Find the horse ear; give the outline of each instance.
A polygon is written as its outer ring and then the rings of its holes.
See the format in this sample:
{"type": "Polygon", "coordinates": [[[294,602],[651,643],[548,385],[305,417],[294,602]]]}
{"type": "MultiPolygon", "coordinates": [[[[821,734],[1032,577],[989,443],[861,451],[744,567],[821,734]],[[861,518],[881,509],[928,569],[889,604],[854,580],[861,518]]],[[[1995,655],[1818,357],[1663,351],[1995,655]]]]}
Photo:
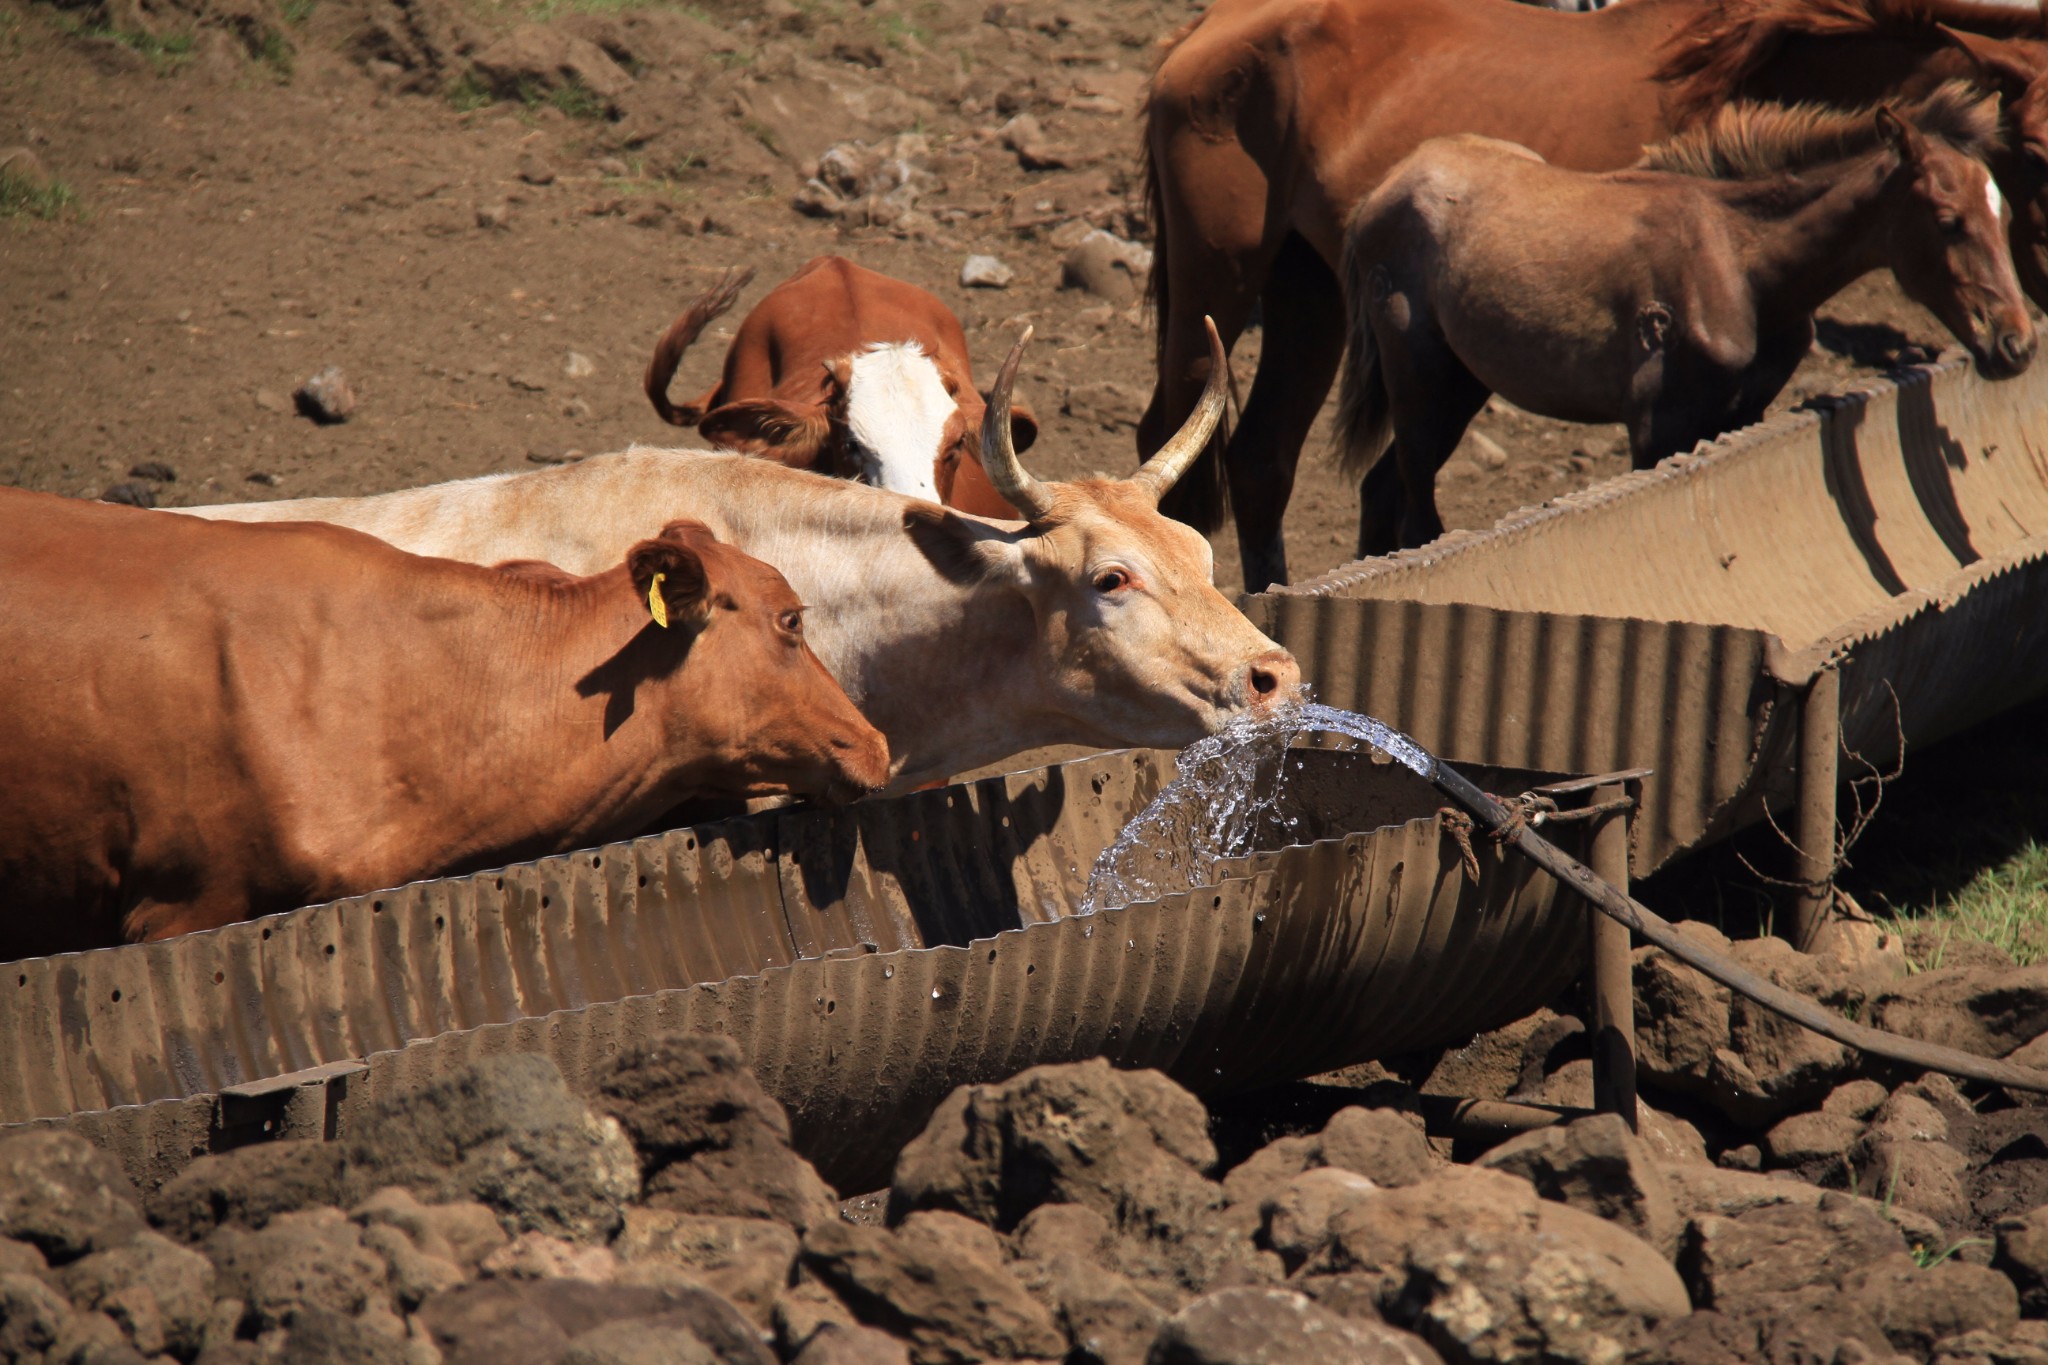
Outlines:
{"type": "Polygon", "coordinates": [[[1914,153],[1914,132],[1895,113],[1889,105],[1879,105],[1874,116],[1877,129],[1884,141],[1904,158],[1911,159],[1914,153]]]}
{"type": "Polygon", "coordinates": [[[2008,96],[2017,94],[2041,75],[2045,69],[2018,43],[1972,33],[1945,25],[1937,25],[1941,32],[1971,57],[1981,74],[2008,96]]]}
{"type": "Polygon", "coordinates": [[[830,418],[822,405],[799,406],[772,399],[730,402],[706,414],[698,424],[699,433],[720,448],[768,458],[794,467],[811,469],[824,449],[830,432],[830,418]]]}

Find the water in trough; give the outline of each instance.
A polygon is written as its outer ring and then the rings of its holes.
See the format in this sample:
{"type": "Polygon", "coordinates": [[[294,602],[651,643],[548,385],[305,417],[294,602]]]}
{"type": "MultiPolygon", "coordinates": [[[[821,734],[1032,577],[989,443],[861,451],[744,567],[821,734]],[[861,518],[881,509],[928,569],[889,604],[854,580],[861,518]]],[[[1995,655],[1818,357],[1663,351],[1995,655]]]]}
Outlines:
{"type": "Polygon", "coordinates": [[[1262,715],[1248,713],[1178,754],[1178,774],[1121,832],[1096,860],[1079,914],[1158,898],[1212,880],[1217,863],[1260,849],[1293,842],[1298,816],[1288,814],[1285,797],[1288,772],[1301,769],[1300,760],[1287,758],[1290,745],[1305,733],[1329,733],[1363,741],[1427,780],[1435,760],[1410,737],[1369,716],[1307,701],[1296,701],[1262,715]]]}

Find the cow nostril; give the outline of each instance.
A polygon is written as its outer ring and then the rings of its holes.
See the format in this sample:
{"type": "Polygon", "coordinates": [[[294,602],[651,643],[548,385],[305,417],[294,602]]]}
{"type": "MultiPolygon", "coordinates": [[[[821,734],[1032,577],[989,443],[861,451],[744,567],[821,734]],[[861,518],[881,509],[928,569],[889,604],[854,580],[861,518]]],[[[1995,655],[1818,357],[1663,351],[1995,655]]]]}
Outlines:
{"type": "Polygon", "coordinates": [[[2031,345],[2017,333],[2009,333],[2000,338],[1999,349],[2007,360],[2016,364],[2025,360],[2031,352],[2031,345]]]}
{"type": "Polygon", "coordinates": [[[1250,672],[1250,684],[1252,692],[1257,696],[1262,698],[1272,696],[1278,689],[1280,684],[1277,675],[1270,669],[1254,665],[1250,672]]]}

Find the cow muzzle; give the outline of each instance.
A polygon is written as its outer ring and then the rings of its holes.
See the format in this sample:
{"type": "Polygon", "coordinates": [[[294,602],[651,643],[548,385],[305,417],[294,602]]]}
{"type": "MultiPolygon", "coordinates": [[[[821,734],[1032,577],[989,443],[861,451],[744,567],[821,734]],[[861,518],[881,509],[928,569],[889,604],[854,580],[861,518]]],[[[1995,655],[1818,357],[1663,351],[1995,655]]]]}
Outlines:
{"type": "Polygon", "coordinates": [[[1238,681],[1236,702],[1242,707],[1258,710],[1266,710],[1294,698],[1301,686],[1302,680],[1299,664],[1290,652],[1277,648],[1256,656],[1244,667],[1238,681]]]}
{"type": "Polygon", "coordinates": [[[870,731],[867,736],[836,736],[828,741],[832,754],[834,774],[821,798],[830,804],[844,805],[880,790],[890,781],[890,759],[886,739],[877,731],[870,731]]]}

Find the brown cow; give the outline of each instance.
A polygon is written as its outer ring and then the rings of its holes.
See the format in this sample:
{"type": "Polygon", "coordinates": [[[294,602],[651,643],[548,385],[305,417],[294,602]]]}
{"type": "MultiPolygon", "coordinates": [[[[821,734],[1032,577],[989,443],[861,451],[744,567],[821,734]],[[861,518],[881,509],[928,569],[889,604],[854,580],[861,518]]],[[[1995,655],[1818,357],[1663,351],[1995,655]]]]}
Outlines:
{"type": "MultiPolygon", "coordinates": [[[[659,415],[674,426],[694,426],[715,446],[863,482],[984,516],[1012,519],[1018,514],[990,485],[977,458],[985,398],[974,389],[965,338],[959,320],[939,299],[921,288],[829,255],[816,257],[768,293],[745,318],[727,351],[720,382],[694,402],[674,406],[666,393],[683,354],[708,324],[730,309],[754,272],[733,272],[689,308],[659,341],[646,375],[645,390],[659,415]]],[[[1012,440],[1021,451],[1036,439],[1037,423],[1021,402],[1012,408],[1012,440]]]]}
{"type": "Polygon", "coordinates": [[[622,565],[580,580],[545,566],[484,567],[411,555],[351,529],[301,523],[241,526],[0,489],[0,658],[0,948],[0,958],[154,939],[338,896],[555,853],[633,834],[685,797],[798,793],[850,798],[888,780],[887,746],[808,650],[799,601],[779,574],[687,521],[631,546],[622,565]]]}

